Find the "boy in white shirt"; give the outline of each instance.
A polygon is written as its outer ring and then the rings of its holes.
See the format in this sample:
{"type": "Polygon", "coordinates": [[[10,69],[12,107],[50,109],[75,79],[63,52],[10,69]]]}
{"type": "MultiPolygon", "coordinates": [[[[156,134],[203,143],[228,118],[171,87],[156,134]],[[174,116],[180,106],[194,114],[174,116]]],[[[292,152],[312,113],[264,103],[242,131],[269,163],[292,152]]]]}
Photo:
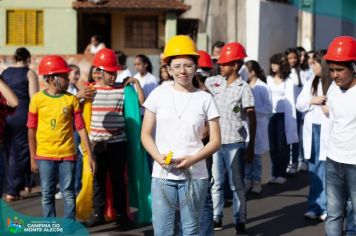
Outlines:
{"type": "MultiPolygon", "coordinates": [[[[327,235],[342,235],[343,231],[343,220],[346,202],[349,197],[354,208],[356,205],[356,150],[355,146],[356,142],[356,111],[354,102],[356,98],[356,39],[348,36],[341,36],[335,38],[329,46],[327,53],[324,58],[328,63],[331,76],[335,83],[332,84],[327,94],[327,101],[329,117],[331,122],[331,129],[329,143],[327,151],[326,169],[325,173],[326,181],[327,209],[327,216],[325,226],[327,235]]],[[[356,219],[356,209],[353,209],[353,218],[356,219]]]]}

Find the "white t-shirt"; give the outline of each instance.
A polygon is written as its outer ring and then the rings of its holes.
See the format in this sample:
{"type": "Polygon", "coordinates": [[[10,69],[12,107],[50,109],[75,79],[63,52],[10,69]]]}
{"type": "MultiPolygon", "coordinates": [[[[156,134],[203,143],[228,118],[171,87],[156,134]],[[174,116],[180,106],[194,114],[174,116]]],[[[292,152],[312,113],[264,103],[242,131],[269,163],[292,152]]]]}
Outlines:
{"type": "MultiPolygon", "coordinates": [[[[148,72],[143,76],[142,77],[140,73],[135,74],[134,77],[135,78],[138,80],[143,90],[143,92],[146,99],[152,91],[158,86],[158,82],[155,76],[148,72]]],[[[145,114],[144,113],[144,109],[142,107],[140,110],[141,115],[145,114]]]]}
{"type": "Polygon", "coordinates": [[[273,109],[273,113],[284,113],[285,111],[285,103],[284,105],[286,98],[286,91],[285,87],[286,87],[285,81],[280,82],[282,83],[276,84],[271,76],[268,76],[267,79],[267,83],[269,88],[271,92],[273,109]]]}
{"type": "Polygon", "coordinates": [[[133,76],[132,75],[132,74],[128,68],[127,69],[120,71],[119,70],[115,81],[117,83],[122,83],[125,78],[133,76]]]}
{"type": "Polygon", "coordinates": [[[356,108],[355,104],[356,98],[356,85],[347,90],[343,90],[338,87],[334,82],[330,87],[327,94],[327,104],[329,108],[329,116],[331,123],[331,127],[329,143],[329,147],[327,151],[327,157],[335,161],[340,163],[351,164],[356,165],[356,108]]]}
{"type": "Polygon", "coordinates": [[[256,83],[252,88],[255,104],[255,110],[256,114],[257,126],[255,140],[255,154],[263,154],[269,150],[269,146],[268,129],[269,118],[272,113],[272,102],[271,93],[266,83],[265,83],[258,79],[256,83]]]}
{"type": "MultiPolygon", "coordinates": [[[[200,90],[190,93],[177,91],[173,86],[167,85],[157,87],[149,96],[143,105],[147,109],[156,114],[156,130],[154,139],[159,152],[162,154],[168,154],[171,150],[173,153],[173,159],[179,158],[186,155],[193,155],[203,148],[202,137],[205,124],[208,120],[219,117],[217,106],[211,94],[200,90]]],[[[205,160],[202,160],[189,168],[192,178],[197,179],[204,179],[208,178],[205,160]]],[[[185,180],[185,175],[180,172],[169,172],[166,178],[176,180],[185,180]]],[[[162,167],[156,162],[154,162],[152,177],[161,178],[162,167]]]]}
{"type": "Polygon", "coordinates": [[[90,53],[94,55],[101,49],[105,48],[105,44],[103,43],[101,43],[96,46],[92,44],[91,43],[90,49],[90,53]]]}

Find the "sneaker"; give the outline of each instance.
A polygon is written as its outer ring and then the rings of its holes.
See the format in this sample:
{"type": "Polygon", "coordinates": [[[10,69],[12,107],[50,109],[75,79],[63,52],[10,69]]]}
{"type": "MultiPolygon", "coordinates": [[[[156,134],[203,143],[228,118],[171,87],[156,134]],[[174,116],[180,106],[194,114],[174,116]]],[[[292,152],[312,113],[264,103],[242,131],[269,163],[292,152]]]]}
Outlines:
{"type": "Polygon", "coordinates": [[[275,184],[276,178],[278,178],[273,176],[270,180],[269,179],[267,183],[270,184],[275,184]]]}
{"type": "Polygon", "coordinates": [[[314,212],[310,211],[309,211],[305,213],[304,216],[306,219],[314,220],[318,218],[316,214],[314,212]]]}
{"type": "Polygon", "coordinates": [[[287,167],[286,172],[288,175],[296,175],[297,174],[297,170],[295,166],[292,164],[291,164],[287,167]]]}
{"type": "Polygon", "coordinates": [[[245,179],[245,191],[246,193],[250,192],[250,191],[252,187],[252,181],[250,180],[245,179]]]}
{"type": "Polygon", "coordinates": [[[105,219],[103,215],[98,214],[94,214],[94,216],[93,214],[87,222],[86,221],[86,226],[88,227],[92,227],[104,224],[105,223],[105,219]]]}
{"type": "Polygon", "coordinates": [[[262,189],[261,187],[261,183],[257,181],[253,181],[252,187],[251,189],[251,193],[260,194],[262,189]]]}
{"type": "Polygon", "coordinates": [[[59,192],[55,194],[55,198],[56,200],[60,200],[63,199],[63,195],[62,192],[59,191],[59,192]]]}
{"type": "Polygon", "coordinates": [[[236,234],[238,235],[243,234],[247,234],[246,227],[245,228],[245,223],[237,223],[239,224],[235,225],[236,234]]]}
{"type": "Polygon", "coordinates": [[[214,225],[213,223],[214,231],[219,231],[223,229],[222,220],[215,221],[214,219],[214,225]]]}
{"type": "Polygon", "coordinates": [[[281,185],[286,183],[287,181],[287,179],[283,177],[277,177],[275,180],[275,184],[281,184],[281,185]]]}
{"type": "Polygon", "coordinates": [[[320,215],[319,218],[321,221],[325,221],[327,216],[327,213],[324,213],[320,215]]]}
{"type": "Polygon", "coordinates": [[[297,168],[298,172],[307,171],[308,171],[308,166],[306,162],[305,161],[301,161],[298,165],[298,170],[297,168]]]}

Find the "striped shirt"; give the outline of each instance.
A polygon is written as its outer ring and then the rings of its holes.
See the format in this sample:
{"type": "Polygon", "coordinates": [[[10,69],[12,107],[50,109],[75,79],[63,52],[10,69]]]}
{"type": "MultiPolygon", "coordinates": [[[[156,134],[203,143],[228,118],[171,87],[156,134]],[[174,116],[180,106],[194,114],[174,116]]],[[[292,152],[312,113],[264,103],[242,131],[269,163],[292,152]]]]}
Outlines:
{"type": "Polygon", "coordinates": [[[106,140],[112,142],[117,142],[126,141],[126,130],[124,116],[124,86],[115,86],[111,88],[105,88],[95,85],[94,87],[96,91],[93,98],[92,107],[92,113],[90,133],[89,137],[91,141],[97,142],[106,140]]]}

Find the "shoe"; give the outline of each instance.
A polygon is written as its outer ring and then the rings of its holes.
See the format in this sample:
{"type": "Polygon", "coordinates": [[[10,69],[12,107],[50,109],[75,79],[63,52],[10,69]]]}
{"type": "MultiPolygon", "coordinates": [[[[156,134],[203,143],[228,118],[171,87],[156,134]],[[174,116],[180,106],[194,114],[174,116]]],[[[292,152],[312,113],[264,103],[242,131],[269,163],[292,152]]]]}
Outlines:
{"type": "Polygon", "coordinates": [[[252,181],[250,180],[245,179],[245,191],[246,193],[250,192],[250,191],[252,187],[252,181]]]}
{"type": "Polygon", "coordinates": [[[298,168],[298,172],[307,171],[308,171],[308,166],[306,162],[305,161],[301,161],[300,163],[299,161],[298,168]]]}
{"type": "Polygon", "coordinates": [[[223,229],[222,220],[215,221],[214,219],[213,228],[214,226],[214,231],[219,231],[223,229]]]}
{"type": "Polygon", "coordinates": [[[275,184],[281,184],[281,185],[286,183],[287,181],[287,179],[283,177],[277,177],[275,180],[275,184]]]}
{"type": "Polygon", "coordinates": [[[267,183],[270,184],[275,184],[275,182],[277,177],[273,177],[275,176],[271,177],[271,179],[269,179],[267,183]]]}
{"type": "Polygon", "coordinates": [[[306,219],[314,220],[318,218],[316,214],[314,212],[310,211],[309,211],[305,213],[304,216],[306,219]]]}
{"type": "Polygon", "coordinates": [[[251,189],[251,193],[260,194],[262,189],[261,184],[261,183],[257,181],[253,181],[252,187],[251,189]]]}
{"type": "Polygon", "coordinates": [[[286,172],[288,175],[296,175],[297,174],[297,170],[295,166],[292,164],[291,164],[287,167],[286,172]]]}
{"type": "Polygon", "coordinates": [[[59,191],[59,192],[55,194],[55,198],[56,200],[60,200],[63,199],[63,195],[62,192],[59,191]]]}
{"type": "Polygon", "coordinates": [[[98,214],[94,214],[94,216],[93,214],[87,222],[86,221],[86,226],[88,227],[92,227],[104,224],[105,223],[105,219],[103,215],[98,214]]]}
{"type": "Polygon", "coordinates": [[[128,230],[134,228],[134,224],[133,223],[127,216],[125,217],[117,216],[116,219],[116,223],[119,228],[123,230],[128,230]]]}
{"type": "Polygon", "coordinates": [[[237,223],[239,224],[235,225],[236,234],[238,235],[243,234],[247,234],[246,227],[245,228],[245,223],[237,223]]]}
{"type": "Polygon", "coordinates": [[[320,215],[319,218],[321,221],[325,221],[327,216],[327,213],[324,213],[320,215]]]}
{"type": "Polygon", "coordinates": [[[14,196],[7,194],[5,196],[5,201],[7,202],[11,202],[20,200],[23,198],[20,196],[14,196]]]}

